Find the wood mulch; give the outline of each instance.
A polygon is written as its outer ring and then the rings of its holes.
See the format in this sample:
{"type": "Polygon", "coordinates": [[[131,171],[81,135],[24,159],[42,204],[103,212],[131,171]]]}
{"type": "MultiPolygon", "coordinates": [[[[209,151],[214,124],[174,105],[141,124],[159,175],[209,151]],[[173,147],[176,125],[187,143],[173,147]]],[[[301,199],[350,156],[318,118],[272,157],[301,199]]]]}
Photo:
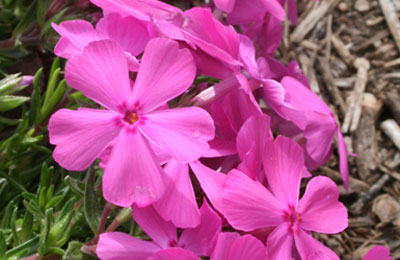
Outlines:
{"type": "Polygon", "coordinates": [[[315,236],[335,251],[342,259],[361,259],[373,245],[384,245],[390,248],[394,259],[400,259],[400,103],[399,89],[400,85],[400,0],[322,0],[318,2],[309,0],[299,0],[299,24],[294,27],[287,23],[285,27],[284,40],[279,51],[280,59],[287,62],[294,59],[298,60],[309,80],[312,89],[328,103],[334,112],[341,127],[349,150],[357,156],[349,157],[350,175],[350,189],[345,191],[340,178],[337,154],[323,167],[317,172],[335,179],[340,187],[340,200],[347,206],[349,214],[349,227],[342,233],[335,235],[314,234],[315,236]]]}

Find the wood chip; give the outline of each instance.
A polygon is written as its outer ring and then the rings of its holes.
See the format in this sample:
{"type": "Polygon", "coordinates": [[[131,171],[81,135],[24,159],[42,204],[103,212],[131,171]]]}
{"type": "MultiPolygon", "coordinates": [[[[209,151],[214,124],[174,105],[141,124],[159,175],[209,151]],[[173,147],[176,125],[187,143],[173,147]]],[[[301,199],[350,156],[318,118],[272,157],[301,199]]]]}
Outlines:
{"type": "Polygon", "coordinates": [[[391,0],[378,0],[385,18],[386,22],[395,41],[398,49],[400,52],[400,24],[395,7],[391,0]]]}
{"type": "Polygon", "coordinates": [[[299,42],[303,40],[304,38],[314,27],[330,10],[338,4],[339,0],[324,0],[319,3],[318,7],[314,8],[300,23],[296,28],[289,39],[293,42],[299,42]]]}
{"type": "Polygon", "coordinates": [[[388,194],[382,194],[374,199],[373,203],[372,210],[384,224],[391,223],[395,226],[400,227],[400,205],[398,201],[388,194]]]}
{"type": "Polygon", "coordinates": [[[400,148],[400,128],[398,124],[392,119],[388,119],[381,123],[381,128],[385,134],[389,137],[399,150],[400,148]]]}
{"type": "Polygon", "coordinates": [[[361,110],[362,112],[361,106],[363,98],[363,94],[365,90],[368,79],[368,71],[370,67],[368,60],[362,58],[358,58],[354,61],[354,65],[357,69],[357,78],[355,84],[354,90],[352,94],[352,101],[349,105],[349,109],[346,111],[344,121],[342,126],[342,130],[345,134],[350,130],[351,133],[356,130],[358,126],[359,120],[361,116],[361,110]]]}

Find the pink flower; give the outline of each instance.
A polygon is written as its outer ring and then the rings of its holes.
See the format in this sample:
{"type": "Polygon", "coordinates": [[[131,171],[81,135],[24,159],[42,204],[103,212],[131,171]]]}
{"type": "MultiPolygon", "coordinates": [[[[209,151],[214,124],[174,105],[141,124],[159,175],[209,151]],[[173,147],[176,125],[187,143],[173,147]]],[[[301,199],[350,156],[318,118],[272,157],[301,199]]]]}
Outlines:
{"type": "Polygon", "coordinates": [[[383,246],[374,246],[364,257],[362,260],[391,260],[394,258],[390,257],[390,250],[387,248],[383,246]]]}
{"type": "Polygon", "coordinates": [[[301,259],[339,259],[335,253],[311,237],[311,231],[331,234],[340,232],[348,226],[346,207],[338,201],[339,192],[335,183],[328,178],[322,176],[311,179],[301,200],[299,200],[299,189],[304,160],[303,151],[296,143],[285,137],[279,136],[275,141],[271,140],[265,151],[264,167],[270,191],[259,183],[252,180],[240,171],[232,170],[226,178],[222,199],[217,208],[234,228],[245,231],[251,231],[262,228],[271,227],[276,227],[269,236],[267,242],[267,249],[269,260],[292,260],[292,248],[294,244],[301,259]]]}
{"type": "Polygon", "coordinates": [[[128,65],[123,49],[117,44],[109,40],[97,41],[88,44],[80,55],[74,55],[68,62],[66,68],[66,79],[69,85],[106,108],[106,109],[93,109],[81,108],[76,111],[65,109],[61,109],[52,116],[49,123],[50,142],[56,146],[52,157],[63,167],[72,171],[86,170],[102,153],[109,145],[114,144],[105,169],[103,179],[103,194],[106,200],[117,205],[126,207],[136,203],[140,206],[146,206],[160,198],[165,189],[163,174],[160,163],[151,146],[155,146],[168,153],[179,162],[186,163],[198,159],[209,147],[207,142],[214,137],[214,128],[212,120],[206,111],[197,107],[168,109],[161,108],[171,99],[176,97],[189,88],[195,75],[193,59],[188,50],[179,48],[177,42],[159,38],[150,41],[146,47],[133,89],[129,77],[128,65]]]}
{"type": "Polygon", "coordinates": [[[139,64],[135,57],[141,53],[150,39],[150,36],[144,23],[132,17],[122,17],[118,14],[112,13],[98,22],[95,30],[89,22],[82,20],[65,21],[58,25],[53,23],[52,27],[62,36],[55,47],[54,51],[57,56],[69,59],[74,55],[82,52],[85,46],[94,41],[109,39],[114,41],[120,45],[124,50],[128,61],[129,69],[132,71],[138,71],[139,64]]]}
{"type": "Polygon", "coordinates": [[[218,234],[221,230],[221,220],[216,214],[208,205],[205,200],[200,210],[201,216],[200,224],[196,228],[184,229],[178,239],[176,227],[170,222],[168,222],[161,218],[151,206],[144,208],[133,207],[133,216],[136,222],[153,241],[141,240],[123,233],[115,232],[101,234],[98,245],[96,250],[99,257],[104,260],[129,259],[188,259],[197,259],[196,256],[210,256],[218,234]]]}
{"type": "Polygon", "coordinates": [[[241,236],[238,233],[229,232],[225,233],[219,233],[217,242],[210,259],[213,260],[265,260],[269,258],[267,258],[266,249],[262,242],[251,235],[247,235],[241,236]]]}

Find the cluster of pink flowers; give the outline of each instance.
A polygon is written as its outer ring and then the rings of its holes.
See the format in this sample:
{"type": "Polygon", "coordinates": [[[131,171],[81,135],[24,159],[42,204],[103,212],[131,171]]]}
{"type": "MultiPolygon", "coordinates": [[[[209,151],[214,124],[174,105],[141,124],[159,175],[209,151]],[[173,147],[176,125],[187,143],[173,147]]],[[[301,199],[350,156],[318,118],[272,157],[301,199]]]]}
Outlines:
{"type": "Polygon", "coordinates": [[[103,197],[109,202],[122,207],[133,207],[133,219],[153,241],[145,241],[120,232],[101,233],[96,252],[101,259],[195,259],[208,256],[211,260],[304,259],[339,259],[335,253],[312,237],[311,231],[332,234],[343,231],[348,225],[347,209],[338,201],[339,191],[335,183],[327,177],[312,177],[308,170],[315,170],[331,157],[334,137],[338,137],[340,168],[345,188],[348,184],[347,150],[332,111],[311,89],[295,60],[286,66],[275,59],[273,54],[280,44],[286,3],[290,20],[296,24],[297,10],[295,0],[216,0],[207,7],[196,7],[185,11],[157,0],[90,0],[103,10],[103,15],[94,28],[89,22],[81,20],[67,21],[52,27],[62,36],[55,48],[56,55],[67,59],[65,78],[69,85],[97,103],[100,108],[61,109],[52,116],[49,123],[50,142],[56,146],[53,157],[63,167],[72,171],[86,170],[98,158],[104,171],[102,182],[103,197]],[[300,198],[300,183],[303,177],[309,179],[304,195],[300,198]]]}

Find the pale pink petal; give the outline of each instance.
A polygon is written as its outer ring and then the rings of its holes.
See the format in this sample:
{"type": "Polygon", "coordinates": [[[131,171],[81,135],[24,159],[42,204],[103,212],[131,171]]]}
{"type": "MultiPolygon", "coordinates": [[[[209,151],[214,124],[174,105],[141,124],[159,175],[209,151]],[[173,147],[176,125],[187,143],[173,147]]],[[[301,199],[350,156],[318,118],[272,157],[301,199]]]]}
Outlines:
{"type": "Polygon", "coordinates": [[[134,18],[129,16],[123,18],[120,14],[114,13],[107,16],[99,21],[96,26],[96,30],[99,33],[116,42],[127,52],[134,56],[136,56],[143,52],[144,49],[150,38],[149,34],[146,27],[144,23],[134,18]]]}
{"type": "Polygon", "coordinates": [[[73,55],[81,53],[86,45],[95,40],[100,40],[93,27],[89,22],[82,20],[75,20],[71,21],[67,21],[63,22],[59,25],[52,23],[53,28],[61,37],[54,49],[54,53],[58,56],[65,58],[71,58],[73,55]]]}
{"type": "Polygon", "coordinates": [[[301,147],[295,141],[283,136],[278,136],[275,141],[271,140],[269,142],[265,147],[264,159],[263,161],[265,173],[268,180],[269,187],[277,199],[280,200],[283,205],[296,207],[299,198],[300,180],[301,180],[304,162],[304,153],[301,147]]]}
{"type": "Polygon", "coordinates": [[[247,234],[236,239],[230,246],[230,251],[227,258],[220,258],[220,260],[230,259],[231,260],[263,260],[267,259],[267,252],[266,248],[261,241],[252,236],[247,234]]]}
{"type": "Polygon", "coordinates": [[[263,114],[260,116],[254,116],[250,118],[244,123],[237,136],[236,142],[237,144],[237,150],[242,162],[247,170],[246,174],[254,180],[258,180],[257,178],[262,168],[264,153],[264,147],[267,141],[273,138],[270,129],[270,119],[267,115],[263,114]]]}
{"type": "Polygon", "coordinates": [[[199,158],[209,147],[208,142],[214,138],[214,127],[212,117],[204,110],[197,107],[187,107],[168,110],[156,111],[146,115],[146,120],[144,124],[138,126],[139,130],[156,146],[168,151],[176,160],[182,163],[185,163],[193,161],[199,158]]]}
{"type": "Polygon", "coordinates": [[[201,218],[200,225],[194,228],[186,229],[182,232],[178,245],[183,248],[189,250],[199,256],[210,256],[216,240],[218,235],[221,231],[222,221],[220,217],[212,210],[205,199],[200,210],[201,218]]]}
{"type": "Polygon", "coordinates": [[[215,207],[218,211],[221,203],[221,199],[223,192],[223,186],[225,181],[226,175],[222,173],[213,170],[203,165],[200,161],[190,163],[190,166],[199,182],[202,189],[214,207],[215,207]]]}
{"type": "Polygon", "coordinates": [[[129,104],[131,100],[131,91],[129,79],[129,74],[127,60],[121,47],[116,43],[109,40],[103,40],[90,43],[85,48],[82,54],[73,56],[67,63],[65,77],[68,84],[73,88],[82,91],[84,95],[104,106],[113,110],[118,111],[118,107],[125,103],[129,104]]]}
{"type": "Polygon", "coordinates": [[[325,260],[338,260],[340,259],[332,250],[325,246],[303,230],[299,228],[299,232],[294,236],[297,250],[302,259],[325,260]]]}
{"type": "Polygon", "coordinates": [[[230,13],[233,9],[235,4],[235,0],[214,0],[216,7],[225,12],[230,13]]]}
{"type": "Polygon", "coordinates": [[[189,174],[189,168],[187,164],[180,163],[173,159],[168,162],[164,168],[166,175],[166,183],[167,187],[163,196],[156,202],[153,205],[157,212],[167,221],[171,221],[176,227],[183,228],[193,228],[200,224],[200,215],[189,174]]]}
{"type": "Polygon", "coordinates": [[[216,244],[213,251],[210,259],[213,260],[221,260],[230,259],[228,258],[232,244],[241,236],[238,233],[234,232],[222,232],[218,235],[216,244]]]}
{"type": "Polygon", "coordinates": [[[362,260],[391,260],[394,258],[390,257],[390,250],[384,246],[374,246],[363,258],[362,260]]]}
{"type": "Polygon", "coordinates": [[[338,145],[340,164],[340,171],[343,181],[344,186],[347,190],[348,189],[349,177],[349,171],[347,157],[348,152],[347,150],[347,146],[345,142],[342,134],[339,128],[337,128],[338,145]]]}
{"type": "Polygon", "coordinates": [[[62,109],[53,114],[49,122],[49,135],[50,143],[56,146],[53,155],[54,159],[63,167],[71,171],[81,171],[87,169],[93,162],[97,158],[98,158],[107,147],[119,134],[121,129],[116,122],[120,114],[110,111],[93,109],[81,108],[76,111],[66,109],[62,109]]]}
{"type": "Polygon", "coordinates": [[[160,250],[160,247],[152,242],[141,240],[124,233],[118,232],[112,232],[100,234],[99,241],[96,248],[96,252],[99,258],[103,260],[146,260],[160,250]]]}
{"type": "Polygon", "coordinates": [[[312,179],[308,184],[304,195],[299,202],[298,211],[301,216],[301,227],[307,230],[331,234],[337,233],[343,231],[348,225],[348,217],[346,208],[342,203],[338,201],[339,195],[339,190],[336,184],[330,179],[324,176],[319,176],[312,179]]]}
{"type": "Polygon", "coordinates": [[[242,172],[236,170],[232,170],[228,175],[225,182],[223,197],[218,209],[227,219],[228,221],[234,228],[245,231],[251,231],[256,229],[265,227],[276,226],[284,222],[282,215],[284,210],[282,203],[275,198],[266,188],[259,183],[252,180],[242,172]]]}
{"type": "Polygon", "coordinates": [[[193,58],[188,49],[179,49],[178,42],[163,38],[157,38],[151,40],[146,47],[133,91],[134,97],[140,111],[144,113],[151,111],[186,91],[192,83],[195,77],[196,69],[193,58]]]}
{"type": "Polygon", "coordinates": [[[268,259],[273,260],[292,260],[293,235],[290,232],[290,228],[288,224],[284,223],[275,228],[269,236],[268,235],[267,243],[268,259]]]}
{"type": "Polygon", "coordinates": [[[171,248],[160,251],[152,257],[147,260],[199,260],[199,259],[196,255],[189,251],[182,248],[171,248]]]}
{"type": "Polygon", "coordinates": [[[170,222],[165,221],[154,209],[153,206],[150,206],[142,208],[132,205],[133,210],[132,214],[135,221],[148,236],[159,246],[164,249],[171,247],[176,246],[178,241],[176,227],[170,222]]]}
{"type": "Polygon", "coordinates": [[[161,197],[165,189],[163,178],[163,172],[156,156],[145,138],[135,129],[133,132],[128,129],[124,129],[120,134],[116,142],[106,167],[103,177],[103,195],[106,200],[116,205],[123,207],[128,207],[135,203],[140,206],[147,206],[161,197]]]}
{"type": "Polygon", "coordinates": [[[130,53],[126,52],[125,53],[127,59],[129,71],[138,72],[140,67],[140,64],[136,57],[131,55],[130,53]]]}
{"type": "Polygon", "coordinates": [[[210,9],[204,8],[194,7],[184,13],[187,19],[185,23],[183,33],[185,37],[201,49],[213,57],[230,65],[235,66],[241,65],[239,58],[239,48],[240,44],[239,35],[232,26],[226,26],[213,17],[210,9]]]}

